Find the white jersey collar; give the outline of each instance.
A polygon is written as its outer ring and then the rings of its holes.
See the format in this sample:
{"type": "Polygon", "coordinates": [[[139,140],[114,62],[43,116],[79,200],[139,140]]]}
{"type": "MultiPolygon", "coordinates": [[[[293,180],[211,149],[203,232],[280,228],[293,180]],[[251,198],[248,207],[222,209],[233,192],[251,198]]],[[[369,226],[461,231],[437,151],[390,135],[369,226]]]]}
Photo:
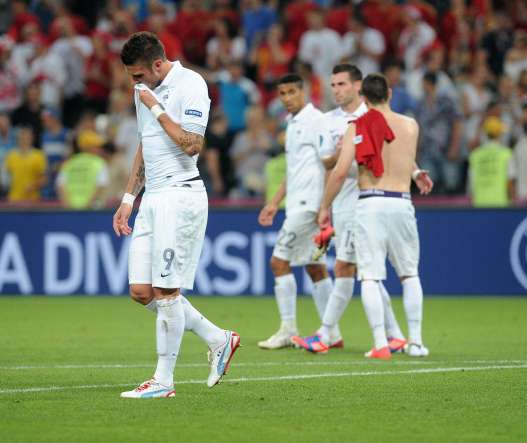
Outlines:
{"type": "Polygon", "coordinates": [[[175,62],[171,62],[172,66],[163,80],[160,85],[158,85],[156,89],[159,88],[168,87],[169,85],[177,74],[183,69],[183,67],[179,61],[173,61],[175,62]]]}

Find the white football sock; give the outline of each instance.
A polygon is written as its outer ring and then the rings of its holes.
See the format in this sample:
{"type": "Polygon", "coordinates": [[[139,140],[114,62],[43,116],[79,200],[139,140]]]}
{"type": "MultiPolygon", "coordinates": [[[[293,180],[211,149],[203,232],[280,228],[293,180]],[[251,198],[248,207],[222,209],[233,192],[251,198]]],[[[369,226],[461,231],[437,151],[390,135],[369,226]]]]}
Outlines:
{"type": "Polygon", "coordinates": [[[326,308],[330,295],[333,289],[333,283],[331,278],[328,277],[313,283],[313,291],[312,295],[320,320],[322,321],[326,308]]]}
{"type": "Polygon", "coordinates": [[[322,320],[322,326],[319,331],[321,338],[324,343],[330,343],[339,339],[341,336],[338,324],[342,316],[352,297],[353,293],[355,279],[346,277],[346,278],[335,278],[335,284],[329,298],[322,320]]]}
{"type": "Polygon", "coordinates": [[[379,282],[379,287],[383,301],[384,319],[386,331],[388,336],[399,339],[404,339],[404,335],[401,330],[395,316],[392,306],[390,296],[382,282],[379,282]]]}
{"type": "Polygon", "coordinates": [[[378,282],[376,281],[369,280],[367,281],[362,281],[361,290],[361,297],[368,321],[373,333],[375,346],[376,349],[380,349],[388,345],[385,331],[384,320],[383,305],[378,282]]]}
{"type": "Polygon", "coordinates": [[[184,296],[180,296],[183,305],[185,317],[185,329],[193,332],[206,342],[210,349],[214,349],[218,346],[225,343],[226,337],[225,331],[214,324],[200,313],[184,296]]]}
{"type": "Polygon", "coordinates": [[[157,313],[157,305],[156,300],[154,297],[148,304],[144,305],[144,307],[154,313],[157,313]]]}
{"type": "Polygon", "coordinates": [[[156,381],[165,386],[172,386],[175,366],[184,332],[185,324],[185,316],[183,306],[180,297],[170,299],[165,299],[157,300],[156,339],[158,358],[158,362],[154,377],[156,381]]]}
{"type": "Polygon", "coordinates": [[[275,285],[274,290],[280,316],[282,323],[282,327],[296,331],[296,308],[297,286],[294,275],[292,273],[281,276],[275,278],[275,285]]]}
{"type": "Polygon", "coordinates": [[[416,276],[405,279],[402,283],[403,291],[403,302],[408,324],[409,340],[411,343],[422,344],[421,328],[422,322],[423,298],[423,293],[420,278],[416,276]]]}

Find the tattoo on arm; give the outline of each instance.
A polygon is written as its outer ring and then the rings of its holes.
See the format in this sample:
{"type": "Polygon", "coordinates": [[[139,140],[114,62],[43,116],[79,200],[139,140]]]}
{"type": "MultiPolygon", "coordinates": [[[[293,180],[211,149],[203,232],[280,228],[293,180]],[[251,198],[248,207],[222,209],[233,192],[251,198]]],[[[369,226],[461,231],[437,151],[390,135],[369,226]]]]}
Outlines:
{"type": "Polygon", "coordinates": [[[137,196],[143,187],[145,182],[145,168],[144,163],[143,161],[140,165],[134,178],[132,192],[132,194],[137,196]]]}
{"type": "Polygon", "coordinates": [[[183,130],[183,134],[179,143],[182,149],[187,155],[192,156],[196,154],[200,153],[202,148],[204,139],[201,135],[190,132],[183,130]]]}

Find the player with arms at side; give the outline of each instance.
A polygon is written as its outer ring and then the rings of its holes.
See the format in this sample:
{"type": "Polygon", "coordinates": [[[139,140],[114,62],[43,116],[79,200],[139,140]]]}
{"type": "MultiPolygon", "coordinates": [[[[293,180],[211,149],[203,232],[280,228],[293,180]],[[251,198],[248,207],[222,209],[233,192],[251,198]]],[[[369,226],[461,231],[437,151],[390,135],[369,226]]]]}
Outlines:
{"type": "MultiPolygon", "coordinates": [[[[428,355],[428,349],[423,345],[421,334],[423,294],[418,272],[419,244],[414,208],[411,202],[410,185],[416,166],[415,162],[418,134],[418,126],[414,119],[391,111],[389,104],[390,91],[385,77],[379,74],[370,74],[363,81],[361,91],[369,108],[367,113],[350,125],[344,136],[342,151],[337,163],[328,180],[318,218],[321,228],[330,222],[330,206],[345,180],[354,160],[359,164],[359,199],[354,220],[354,233],[359,278],[361,282],[362,300],[374,338],[374,348],[365,355],[369,357],[387,359],[391,357],[385,330],[382,297],[379,283],[386,278],[386,258],[388,257],[401,281],[403,289],[403,302],[408,324],[409,334],[408,355],[417,357],[428,355]]],[[[423,192],[429,192],[433,184],[426,176],[423,192]]]]}
{"type": "Polygon", "coordinates": [[[206,342],[210,350],[209,357],[211,369],[207,383],[210,388],[218,383],[226,371],[240,341],[238,333],[221,329],[202,316],[180,292],[181,288],[192,288],[205,234],[208,212],[207,195],[196,165],[203,144],[210,104],[206,83],[199,74],[182,66],[178,61],[168,61],[162,44],[154,34],[140,31],[130,37],[121,51],[121,60],[135,84],[135,100],[140,142],[122,203],[114,215],[113,228],[118,236],[132,234],[128,222],[135,198],[144,186],[145,190],[135,223],[129,252],[129,280],[131,297],[156,313],[156,338],[158,361],[154,376],[131,391],[123,392],[120,396],[128,398],[147,398],[170,397],[175,395],[173,380],[176,362],[185,329],[193,331],[206,342]]]}
{"type": "MultiPolygon", "coordinates": [[[[312,336],[303,338],[295,336],[292,340],[296,344],[312,352],[327,352],[334,341],[331,332],[339,322],[353,294],[356,271],[356,259],[352,228],[355,209],[359,193],[357,180],[358,176],[358,167],[354,160],[342,188],[332,204],[332,219],[335,230],[336,261],[334,270],[335,274],[335,283],[328,302],[318,333],[312,336]]],[[[362,73],[356,66],[344,63],[335,66],[332,71],[331,84],[334,100],[338,106],[325,114],[332,139],[330,150],[320,152],[323,163],[328,173],[334,168],[340,153],[342,145],[342,138],[350,122],[354,121],[369,110],[360,96],[362,73]]],[[[390,351],[396,352],[402,349],[406,342],[395,317],[391,304],[389,295],[383,284],[379,282],[384,306],[385,324],[389,340],[390,351]]]]}
{"type": "MultiPolygon", "coordinates": [[[[330,143],[330,136],[325,124],[323,114],[310,103],[305,102],[302,78],[296,74],[288,74],[280,79],[277,86],[279,97],[289,114],[286,135],[285,147],[286,155],[286,177],[277,192],[261,211],[258,219],[261,226],[271,226],[281,201],[286,197],[286,218],[279,233],[271,260],[271,268],[275,278],[275,294],[281,321],[280,329],[268,339],[257,343],[262,349],[277,349],[292,346],[291,338],[298,334],[296,319],[296,307],[297,285],[290,266],[304,266],[314,284],[313,297],[321,320],[332,288],[332,282],[324,262],[326,256],[320,255],[315,261],[312,257],[317,248],[311,239],[318,231],[316,220],[323,191],[325,173],[319,154],[322,146],[330,143]]],[[[334,332],[335,344],[340,346],[342,342],[337,326],[334,332]]]]}

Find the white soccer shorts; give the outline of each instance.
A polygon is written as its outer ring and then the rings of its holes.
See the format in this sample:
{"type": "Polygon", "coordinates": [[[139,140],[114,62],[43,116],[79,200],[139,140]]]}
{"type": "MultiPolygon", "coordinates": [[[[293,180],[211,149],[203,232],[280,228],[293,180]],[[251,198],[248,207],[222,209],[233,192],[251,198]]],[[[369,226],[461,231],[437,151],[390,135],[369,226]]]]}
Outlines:
{"type": "Polygon", "coordinates": [[[325,263],[325,254],[315,261],[312,257],[317,248],[312,238],[319,232],[319,228],[316,222],[317,212],[311,211],[299,211],[286,214],[286,218],[279,232],[273,252],[273,256],[286,261],[290,262],[291,266],[303,266],[309,264],[321,264],[325,263]]]}
{"type": "Polygon", "coordinates": [[[363,280],[367,279],[380,280],[386,279],[386,259],[387,256],[399,277],[418,275],[419,253],[420,248],[414,209],[411,201],[401,198],[371,197],[359,200],[354,225],[354,238],[357,258],[358,274],[359,279],[363,280]]]}
{"type": "Polygon", "coordinates": [[[356,264],[356,255],[355,251],[353,230],[354,224],[353,219],[355,216],[355,206],[353,211],[341,211],[333,214],[333,223],[335,230],[335,235],[334,242],[336,250],[336,257],[339,261],[356,264]]]}
{"type": "Polygon", "coordinates": [[[129,284],[150,284],[154,287],[167,288],[181,288],[192,289],[205,235],[208,213],[208,201],[206,192],[202,183],[192,183],[191,187],[173,187],[144,194],[135,223],[129,253],[129,284]]]}

